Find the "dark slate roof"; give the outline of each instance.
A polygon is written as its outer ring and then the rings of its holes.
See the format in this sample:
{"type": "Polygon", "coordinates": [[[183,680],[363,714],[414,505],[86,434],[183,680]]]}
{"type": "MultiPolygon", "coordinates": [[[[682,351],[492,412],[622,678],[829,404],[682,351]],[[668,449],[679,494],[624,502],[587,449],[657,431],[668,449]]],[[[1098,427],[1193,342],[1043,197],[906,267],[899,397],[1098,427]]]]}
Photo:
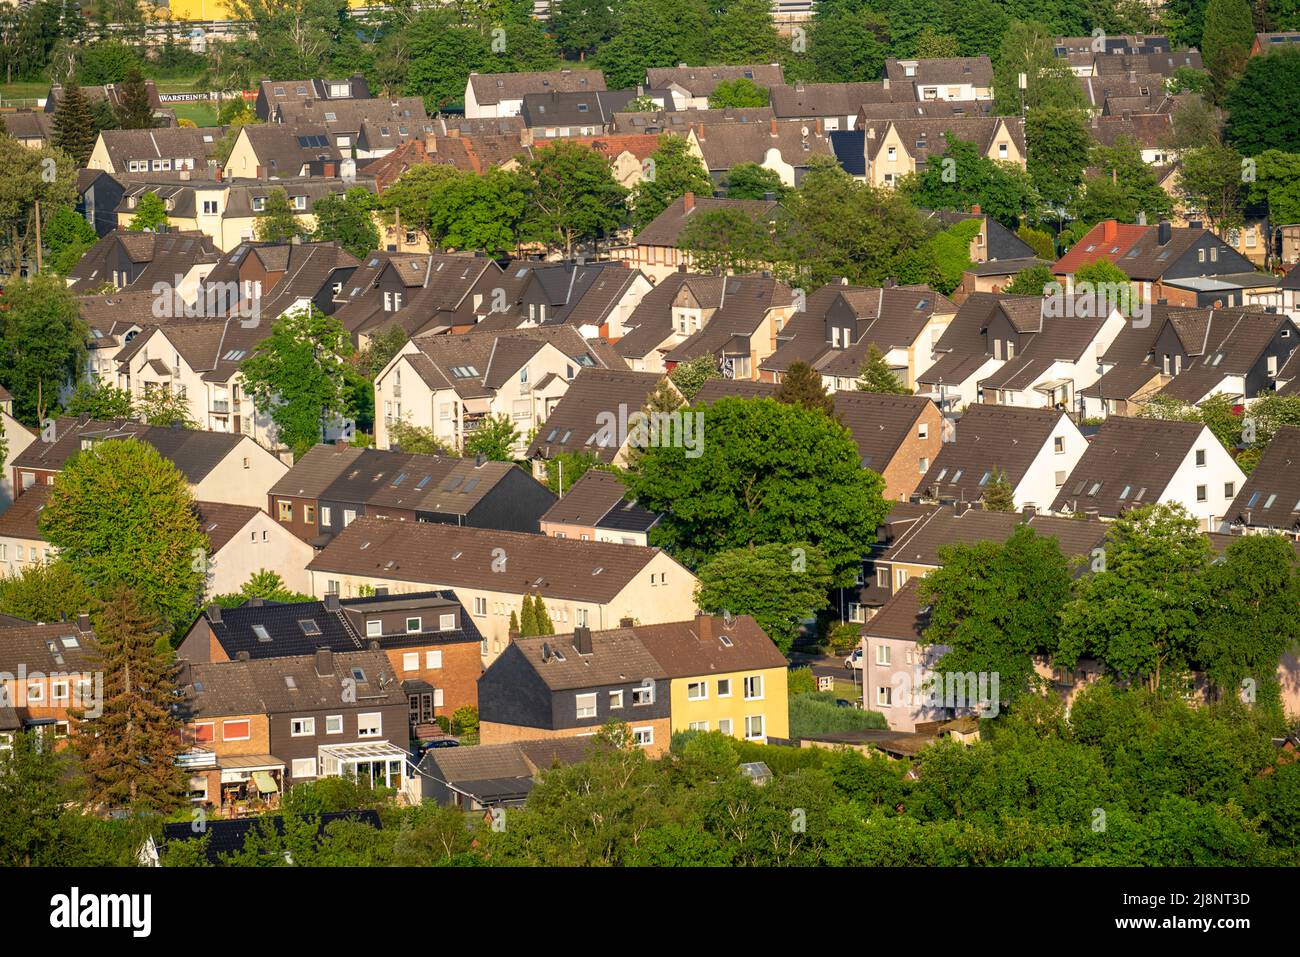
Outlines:
{"type": "MultiPolygon", "coordinates": [[[[1096,510],[1099,515],[1114,516],[1129,508],[1150,504],[1158,500],[1180,465],[1206,430],[1201,423],[1110,416],[1105,421],[1050,507],[1057,512],[1096,510]]],[[[1212,435],[1207,435],[1206,442],[1216,442],[1212,435]]]]}
{"type": "Polygon", "coordinates": [[[266,602],[259,604],[246,603],[236,608],[206,609],[201,615],[226,654],[232,659],[244,652],[254,659],[291,657],[313,654],[319,647],[341,652],[367,650],[374,641],[382,648],[399,648],[437,643],[480,642],[482,636],[453,593],[444,590],[395,595],[340,599],[338,609],[330,610],[324,601],[292,603],[266,602]],[[422,631],[414,633],[387,634],[375,639],[367,636],[364,620],[366,615],[396,610],[422,611],[422,631]],[[437,626],[440,614],[455,614],[457,627],[443,632],[437,626]],[[254,626],[265,631],[266,639],[260,637],[254,626]],[[214,619],[214,611],[219,611],[220,620],[214,619]],[[308,629],[316,630],[320,634],[309,634],[308,629]]]}
{"type": "Polygon", "coordinates": [[[658,522],[661,516],[646,509],[635,501],[626,499],[626,489],[618,474],[599,469],[589,469],[541,518],[541,522],[579,525],[623,531],[646,532],[658,522]]]}
{"type": "Polygon", "coordinates": [[[1022,524],[1028,524],[1038,535],[1056,538],[1066,557],[1088,555],[1106,536],[1107,525],[1099,520],[1082,520],[1039,514],[1026,516],[1016,512],[994,512],[966,506],[946,506],[937,509],[919,519],[903,530],[878,560],[882,562],[939,567],[942,563],[938,554],[942,547],[956,543],[971,544],[982,541],[1003,542],[1022,524]]]}
{"type": "Polygon", "coordinates": [[[468,80],[479,106],[497,104],[504,100],[521,99],[527,94],[552,91],[567,92],[602,90],[606,89],[605,77],[600,70],[563,70],[508,73],[471,73],[468,80]]]}
{"type": "MultiPolygon", "coordinates": [[[[249,817],[238,819],[211,819],[206,822],[204,833],[209,836],[205,856],[212,865],[219,865],[223,854],[236,854],[242,851],[248,835],[263,818],[249,817]]],[[[316,816],[319,822],[318,835],[323,840],[327,826],[338,820],[354,820],[378,830],[382,829],[382,822],[377,810],[356,810],[339,812],[323,812],[316,816]]],[[[169,844],[201,839],[204,835],[195,835],[190,822],[164,825],[161,849],[169,844]]],[[[280,814],[267,818],[278,834],[284,834],[284,822],[280,814]]]]}
{"type": "Polygon", "coordinates": [[[198,484],[244,439],[243,435],[147,425],[128,420],[110,421],[61,417],[56,421],[54,442],[35,441],[14,460],[12,466],[53,471],[61,470],[69,459],[82,449],[82,442],[137,438],[149,443],[165,458],[171,461],[191,485],[198,484]]]}
{"type": "Polygon", "coordinates": [[[617,441],[623,436],[612,436],[614,441],[605,441],[608,437],[602,434],[602,415],[612,415],[618,422],[621,405],[625,407],[628,415],[640,411],[664,377],[661,373],[587,368],[580,371],[537,433],[527,452],[529,458],[550,458],[564,451],[587,452],[606,464],[612,462],[619,451],[617,441]]]}
{"type": "Polygon", "coordinates": [[[974,502],[982,497],[986,482],[998,471],[1005,473],[1007,481],[1013,489],[1020,483],[1064,413],[1045,409],[1034,409],[977,403],[968,406],[956,426],[954,441],[944,443],[917,488],[938,498],[974,502]]]}
{"type": "Polygon", "coordinates": [[[589,758],[596,745],[591,738],[561,738],[548,740],[534,740],[470,747],[429,749],[419,764],[420,773],[449,785],[459,792],[470,794],[484,804],[526,795],[531,788],[533,779],[541,773],[554,767],[579,763],[589,758]]]}
{"type": "Polygon", "coordinates": [[[727,209],[739,210],[756,220],[773,218],[778,205],[775,201],[726,199],[691,195],[691,209],[686,209],[686,197],[679,197],[671,203],[650,223],[643,228],[632,240],[634,245],[676,246],[682,229],[691,217],[698,217],[701,213],[727,209]]]}
{"type": "Polygon", "coordinates": [[[872,637],[916,641],[921,641],[929,620],[928,608],[923,614],[917,595],[918,578],[910,578],[905,585],[884,602],[876,613],[861,627],[861,634],[872,637]]]}
{"type": "Polygon", "coordinates": [[[1300,528],[1300,427],[1285,425],[1279,428],[1224,517],[1226,521],[1253,527],[1279,528],[1293,530],[1300,528]]]}
{"type": "Polygon", "coordinates": [[[836,157],[844,171],[851,176],[866,176],[865,135],[863,131],[855,129],[853,130],[834,130],[829,132],[832,148],[836,157]]]}
{"type": "Polygon", "coordinates": [[[312,570],[383,579],[516,593],[533,592],[548,597],[603,603],[611,600],[661,552],[658,548],[548,537],[532,534],[461,527],[448,524],[399,522],[363,517],[355,520],[326,546],[307,567],[312,570]],[[495,570],[500,549],[505,549],[509,562],[505,574],[495,570]]]}

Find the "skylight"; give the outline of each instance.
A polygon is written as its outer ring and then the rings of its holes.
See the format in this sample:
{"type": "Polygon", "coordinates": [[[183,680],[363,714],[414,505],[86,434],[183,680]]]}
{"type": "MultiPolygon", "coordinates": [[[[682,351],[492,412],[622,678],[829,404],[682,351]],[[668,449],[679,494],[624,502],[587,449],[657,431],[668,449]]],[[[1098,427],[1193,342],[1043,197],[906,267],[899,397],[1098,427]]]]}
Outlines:
{"type": "Polygon", "coordinates": [[[268,642],[272,640],[266,627],[262,624],[254,624],[252,627],[253,632],[259,641],[264,642],[268,642]]]}
{"type": "Polygon", "coordinates": [[[352,677],[359,683],[365,683],[367,679],[364,671],[361,667],[357,666],[351,669],[352,677]]]}
{"type": "Polygon", "coordinates": [[[298,624],[306,636],[319,636],[322,632],[315,620],[307,619],[305,620],[299,620],[298,624]]]}

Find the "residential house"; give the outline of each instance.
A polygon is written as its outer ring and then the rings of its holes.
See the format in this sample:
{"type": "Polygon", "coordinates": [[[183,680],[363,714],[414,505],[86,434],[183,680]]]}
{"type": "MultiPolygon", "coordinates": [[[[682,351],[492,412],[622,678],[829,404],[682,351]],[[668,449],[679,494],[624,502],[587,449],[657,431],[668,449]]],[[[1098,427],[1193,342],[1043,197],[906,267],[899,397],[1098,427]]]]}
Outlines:
{"type": "Polygon", "coordinates": [[[13,398],[7,389],[0,385],[0,433],[3,437],[5,445],[5,452],[2,463],[4,472],[0,477],[0,514],[12,504],[15,498],[15,488],[12,467],[14,462],[37,438],[35,434],[13,417],[13,398]]]}
{"type": "Polygon", "coordinates": [[[1283,534],[1300,542],[1300,426],[1280,426],[1223,517],[1223,531],[1265,534],[1283,534]]]}
{"type": "MultiPolygon", "coordinates": [[[[552,91],[528,93],[523,97],[520,115],[525,127],[532,135],[533,141],[574,136],[589,137],[611,132],[615,113],[627,109],[629,103],[639,97],[636,90],[593,90],[560,92],[552,91]]],[[[655,99],[660,109],[673,110],[673,98],[662,93],[655,99]]]]}
{"type": "Polygon", "coordinates": [[[554,738],[452,748],[432,748],[426,751],[419,764],[417,777],[422,798],[444,807],[454,807],[464,811],[482,811],[488,808],[522,807],[535,784],[546,771],[579,763],[588,759],[596,746],[593,740],[554,738]]]}
{"type": "Polygon", "coordinates": [[[590,455],[603,464],[626,466],[630,449],[636,442],[683,442],[689,445],[699,439],[699,431],[691,428],[694,422],[683,420],[681,435],[650,434],[647,423],[644,437],[639,435],[635,422],[629,425],[629,418],[640,413],[661,383],[666,382],[675,393],[677,388],[661,373],[606,369],[582,369],[557,404],[552,408],[528,447],[527,454],[539,478],[546,475],[546,461],[566,452],[590,455]]]}
{"type": "Polygon", "coordinates": [[[1195,405],[1216,394],[1225,394],[1241,402],[1273,390],[1280,371],[1300,343],[1300,329],[1290,317],[1281,314],[1237,309],[1171,310],[1152,346],[1152,360],[1170,380],[1158,393],[1195,405]]]}
{"type": "Polygon", "coordinates": [[[101,714],[104,700],[103,673],[97,662],[99,648],[87,614],[80,614],[75,619],[46,623],[37,623],[7,616],[0,623],[0,749],[8,750],[16,733],[33,733],[58,748],[60,740],[75,732],[79,713],[92,720],[101,714]]]}
{"type": "MultiPolygon", "coordinates": [[[[124,107],[125,85],[111,83],[104,85],[80,86],[83,97],[92,105],[105,102],[111,110],[116,111],[124,107]]],[[[170,111],[164,109],[155,82],[151,79],[145,79],[146,91],[156,119],[169,121],[168,125],[176,126],[175,115],[170,111]]],[[[50,88],[44,101],[44,112],[56,113],[63,89],[62,84],[54,83],[50,88]]]]}
{"type": "Polygon", "coordinates": [[[102,238],[118,227],[116,210],[124,193],[124,184],[121,178],[99,170],[81,169],[77,171],[76,187],[76,210],[95,229],[97,236],[102,238]]]}
{"type": "Polygon", "coordinates": [[[324,101],[328,104],[340,105],[340,101],[368,100],[371,96],[367,81],[360,73],[343,80],[332,80],[314,79],[273,81],[265,78],[259,85],[254,109],[258,119],[264,123],[276,122],[276,116],[283,116],[286,112],[305,107],[308,102],[324,101]]]}
{"type": "Polygon", "coordinates": [[[777,350],[779,334],[795,315],[801,300],[785,283],[763,274],[719,278],[718,307],[706,316],[704,309],[691,309],[674,303],[673,318],[678,324],[672,336],[674,341],[663,355],[664,367],[670,371],[678,363],[712,355],[724,377],[758,380],[760,366],[777,350]]]}
{"type": "Polygon", "coordinates": [[[614,542],[626,545],[648,546],[648,533],[660,522],[661,514],[650,511],[633,499],[629,499],[622,479],[615,473],[599,469],[589,469],[556,501],[540,520],[540,532],[551,537],[614,542]]]}
{"type": "Polygon", "coordinates": [[[208,237],[196,231],[136,232],[120,227],[103,237],[88,250],[67,276],[68,284],[75,293],[91,293],[109,286],[115,290],[136,289],[156,294],[153,286],[162,282],[184,297],[192,297],[203,279],[217,263],[221,254],[208,237]]]}
{"type": "MultiPolygon", "coordinates": [[[[894,105],[893,91],[885,88],[881,81],[845,83],[808,83],[797,81],[792,84],[773,85],[769,91],[772,109],[777,119],[813,123],[819,119],[827,132],[852,130],[857,122],[860,110],[866,105],[878,106],[883,104],[894,105]]],[[[918,104],[909,102],[906,106],[914,107],[918,104]]]]}
{"type": "Polygon", "coordinates": [[[433,591],[399,596],[374,596],[343,599],[331,594],[318,601],[281,603],[254,599],[232,609],[212,604],[196,618],[176,651],[179,658],[198,663],[251,659],[282,659],[314,656],[322,648],[337,654],[377,649],[386,656],[390,670],[402,684],[409,708],[411,737],[428,736],[428,728],[438,716],[449,716],[460,708],[477,706],[477,680],[481,672],[480,649],[481,636],[469,615],[451,593],[433,591]]]}
{"type": "Polygon", "coordinates": [[[751,617],[721,618],[700,614],[688,620],[651,624],[625,620],[608,630],[579,627],[571,634],[517,639],[484,673],[479,682],[481,740],[488,745],[528,740],[592,736],[610,719],[630,724],[634,741],[655,757],[666,752],[674,731],[718,731],[730,737],[762,742],[789,738],[786,659],[751,617]]]}
{"type": "Polygon", "coordinates": [[[686,136],[692,153],[704,163],[715,185],[722,185],[733,166],[748,163],[755,163],[778,174],[783,184],[793,187],[799,185],[814,156],[833,157],[834,153],[829,137],[819,121],[808,122],[772,119],[765,130],[759,123],[695,124],[686,136]]]}
{"type": "Polygon", "coordinates": [[[331,100],[309,99],[278,104],[270,122],[287,127],[299,135],[307,134],[326,135],[342,156],[360,161],[382,157],[407,142],[423,139],[435,131],[434,121],[430,118],[420,97],[350,100],[331,100]]]}
{"type": "Polygon", "coordinates": [[[757,107],[728,107],[717,109],[703,109],[681,110],[664,109],[654,112],[616,112],[613,119],[612,131],[617,134],[645,134],[650,135],[671,134],[685,137],[696,124],[741,123],[754,123],[767,126],[776,116],[771,106],[757,107]]]}
{"type": "MultiPolygon", "coordinates": [[[[1172,111],[1135,113],[1125,109],[1122,113],[1093,116],[1089,127],[1089,134],[1095,142],[1105,147],[1114,147],[1122,138],[1137,145],[1145,162],[1156,167],[1166,166],[1174,159],[1175,151],[1167,145],[1173,130],[1172,111]]],[[[1114,100],[1109,98],[1106,102],[1108,109],[1112,107],[1114,100]]]]}
{"type": "Polygon", "coordinates": [[[586,339],[620,339],[625,333],[628,320],[640,301],[654,286],[640,270],[617,262],[530,264],[520,262],[509,267],[514,280],[512,291],[505,296],[505,309],[495,309],[479,321],[478,328],[483,331],[566,325],[573,327],[586,339]]]}
{"type": "Polygon", "coordinates": [[[784,83],[783,71],[779,63],[724,66],[702,66],[652,67],[647,70],[646,83],[648,96],[660,91],[670,93],[676,110],[705,109],[709,107],[709,99],[721,82],[733,83],[741,79],[748,79],[761,88],[770,90],[774,86],[784,83]]]}
{"type": "Polygon", "coordinates": [[[198,663],[182,662],[177,684],[181,700],[174,708],[183,722],[189,747],[177,761],[190,775],[190,801],[220,815],[275,806],[280,795],[293,784],[334,776],[360,777],[379,787],[401,788],[407,775],[409,731],[407,700],[386,656],[378,650],[337,652],[322,647],[313,654],[295,657],[244,659],[198,663]]]}
{"type": "Polygon", "coordinates": [[[941,502],[980,502],[988,485],[1000,474],[1012,490],[1016,510],[1045,509],[1052,503],[1083,455],[1088,443],[1068,415],[1063,411],[1043,409],[1023,409],[995,405],[975,404],[968,406],[958,421],[944,426],[945,436],[939,451],[919,484],[921,496],[941,502]]]}
{"type": "Polygon", "coordinates": [[[41,149],[51,142],[52,134],[52,115],[45,112],[27,109],[21,109],[14,112],[4,114],[0,121],[4,131],[24,145],[33,149],[41,149]]]}
{"type": "MultiPolygon", "coordinates": [[[[923,396],[882,394],[853,391],[831,392],[836,417],[850,432],[859,451],[861,466],[879,473],[884,482],[883,496],[889,501],[907,501],[942,448],[943,421],[938,408],[923,396]]],[[[712,379],[705,382],[695,396],[695,404],[707,404],[727,396],[755,397],[774,396],[777,385],[722,379],[712,379]]]]}
{"type": "Polygon", "coordinates": [[[1283,49],[1292,44],[1300,44],[1300,31],[1283,31],[1268,33],[1256,33],[1250,52],[1251,56],[1263,55],[1277,49],[1283,49]]]}
{"type": "Polygon", "coordinates": [[[1216,531],[1244,483],[1245,475],[1209,428],[1199,423],[1111,416],[1104,422],[1051,504],[1053,512],[1094,515],[1112,519],[1132,508],[1158,503],[1180,503],[1205,531],[1216,531]]]}
{"type": "Polygon", "coordinates": [[[702,214],[722,210],[740,210],[756,220],[772,220],[779,206],[775,200],[739,200],[698,196],[689,190],[668,205],[661,213],[634,236],[629,247],[623,251],[623,263],[639,270],[657,284],[675,272],[693,269],[692,258],[688,252],[678,248],[682,232],[688,222],[702,214]]]}
{"type": "Polygon", "coordinates": [[[621,360],[603,340],[585,340],[573,326],[545,326],[497,332],[472,332],[462,335],[420,336],[410,340],[375,377],[376,411],[376,446],[387,449],[393,442],[389,428],[394,419],[433,431],[437,438],[460,450],[466,437],[489,416],[509,415],[522,436],[517,451],[522,455],[529,430],[545,421],[580,369],[622,369],[621,360]]]}
{"type": "Polygon", "coordinates": [[[87,164],[88,168],[118,175],[135,174],[161,180],[215,179],[218,167],[217,150],[224,131],[220,128],[175,128],[105,130],[100,132],[87,164]]]}
{"type": "Polygon", "coordinates": [[[905,59],[886,59],[884,67],[885,79],[890,89],[907,90],[911,92],[911,99],[922,101],[939,99],[962,101],[992,99],[993,69],[989,56],[905,59]]]}
{"type": "Polygon", "coordinates": [[[580,70],[563,69],[550,71],[484,74],[470,72],[465,93],[465,118],[473,119],[521,115],[524,96],[531,93],[602,91],[606,89],[604,74],[597,70],[580,70]]]}
{"type": "Polygon", "coordinates": [[[428,523],[397,522],[360,517],[333,539],[312,561],[313,593],[352,597],[365,587],[394,593],[450,589],[470,612],[483,638],[481,650],[485,663],[495,658],[510,641],[510,615],[518,617],[525,594],[540,595],[558,632],[577,626],[608,628],[627,616],[648,624],[684,619],[693,612],[695,577],[660,549],[428,523]]]}
{"type": "Polygon", "coordinates": [[[61,417],[54,421],[47,440],[44,434],[12,462],[14,482],[19,498],[36,484],[53,485],[59,472],[74,455],[104,440],[138,440],[147,442],[182,473],[195,501],[262,507],[271,486],[287,471],[287,466],[247,436],[149,425],[127,420],[107,421],[61,417]]]}
{"type": "Polygon", "coordinates": [[[937,157],[946,151],[948,136],[975,143],[983,155],[995,161],[1011,163],[1024,168],[1026,160],[1023,119],[1018,117],[933,117],[870,121],[863,126],[866,182],[876,187],[893,187],[906,175],[924,169],[933,155],[937,157]]]}
{"type": "Polygon", "coordinates": [[[364,516],[388,518],[398,521],[449,523],[462,526],[537,533],[540,516],[555,502],[555,495],[512,463],[321,444],[308,451],[269,491],[267,509],[274,520],[301,540],[319,549],[355,519],[364,516]]]}

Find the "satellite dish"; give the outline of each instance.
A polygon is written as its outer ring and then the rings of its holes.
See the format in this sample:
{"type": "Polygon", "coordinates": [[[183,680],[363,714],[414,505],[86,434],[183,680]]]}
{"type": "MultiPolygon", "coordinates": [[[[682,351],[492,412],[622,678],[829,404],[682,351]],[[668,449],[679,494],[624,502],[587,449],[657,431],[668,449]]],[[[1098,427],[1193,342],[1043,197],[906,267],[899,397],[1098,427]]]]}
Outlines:
{"type": "Polygon", "coordinates": [[[805,137],[809,135],[809,129],[806,125],[801,128],[801,136],[805,137]]]}

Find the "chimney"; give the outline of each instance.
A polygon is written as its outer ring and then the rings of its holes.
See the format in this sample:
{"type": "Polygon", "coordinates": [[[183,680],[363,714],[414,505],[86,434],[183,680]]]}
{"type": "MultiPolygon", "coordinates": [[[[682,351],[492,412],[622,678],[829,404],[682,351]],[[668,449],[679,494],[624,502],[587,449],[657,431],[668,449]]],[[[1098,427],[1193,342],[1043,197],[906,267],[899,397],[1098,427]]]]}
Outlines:
{"type": "Polygon", "coordinates": [[[1113,241],[1117,236],[1117,221],[1113,219],[1108,219],[1103,222],[1103,241],[1113,241]]]}
{"type": "Polygon", "coordinates": [[[251,607],[262,607],[265,601],[260,597],[254,597],[247,600],[247,605],[251,607]]]}
{"type": "Polygon", "coordinates": [[[694,208],[695,202],[695,196],[693,191],[686,191],[683,195],[683,212],[689,212],[694,208]]]}
{"type": "Polygon", "coordinates": [[[219,165],[215,167],[214,178],[215,182],[222,182],[223,172],[222,167],[219,165]]]}
{"type": "Polygon", "coordinates": [[[1036,507],[1032,504],[1026,504],[1021,511],[1021,515],[1023,519],[1028,520],[1038,513],[1036,507]]]}
{"type": "Polygon", "coordinates": [[[222,607],[217,604],[210,604],[207,610],[207,617],[211,623],[222,623],[222,607]]]}
{"type": "Polygon", "coordinates": [[[970,211],[972,215],[981,215],[981,204],[973,204],[970,211]]]}
{"type": "Polygon", "coordinates": [[[696,630],[698,638],[703,641],[711,640],[713,636],[713,616],[700,612],[696,615],[696,630]]]}
{"type": "Polygon", "coordinates": [[[91,630],[91,624],[89,615],[85,613],[82,613],[77,615],[77,627],[80,632],[87,633],[91,630]]]}
{"type": "Polygon", "coordinates": [[[250,657],[249,652],[245,650],[242,650],[237,653],[236,660],[239,661],[249,661],[250,657]]]}
{"type": "Polygon", "coordinates": [[[795,84],[795,91],[799,93],[804,93],[804,84],[802,80],[797,80],[795,84]]]}
{"type": "Polygon", "coordinates": [[[590,628],[586,626],[579,626],[575,628],[573,635],[573,645],[578,654],[583,655],[589,655],[593,654],[592,636],[590,628]]]}
{"type": "Polygon", "coordinates": [[[1190,220],[1188,223],[1188,227],[1192,229],[1199,229],[1203,228],[1203,222],[1200,220],[1190,220]]]}
{"type": "Polygon", "coordinates": [[[1147,226],[1147,216],[1145,210],[1141,210],[1138,214],[1137,219],[1137,225],[1143,226],[1147,226]]]}
{"type": "Polygon", "coordinates": [[[770,122],[770,136],[774,138],[778,136],[778,126],[777,121],[774,117],[770,122]]]}
{"type": "Polygon", "coordinates": [[[816,135],[820,136],[823,135],[823,122],[822,118],[818,117],[815,121],[815,127],[816,135]]]}
{"type": "Polygon", "coordinates": [[[339,595],[337,593],[332,592],[325,594],[324,601],[324,609],[328,612],[338,612],[341,607],[339,595]]]}
{"type": "Polygon", "coordinates": [[[1162,246],[1167,245],[1171,239],[1171,223],[1167,220],[1161,220],[1157,226],[1158,232],[1158,244],[1162,246]]]}
{"type": "Polygon", "coordinates": [[[315,653],[315,670],[317,675],[323,677],[334,674],[334,667],[332,657],[332,651],[328,648],[318,648],[315,653]]]}

